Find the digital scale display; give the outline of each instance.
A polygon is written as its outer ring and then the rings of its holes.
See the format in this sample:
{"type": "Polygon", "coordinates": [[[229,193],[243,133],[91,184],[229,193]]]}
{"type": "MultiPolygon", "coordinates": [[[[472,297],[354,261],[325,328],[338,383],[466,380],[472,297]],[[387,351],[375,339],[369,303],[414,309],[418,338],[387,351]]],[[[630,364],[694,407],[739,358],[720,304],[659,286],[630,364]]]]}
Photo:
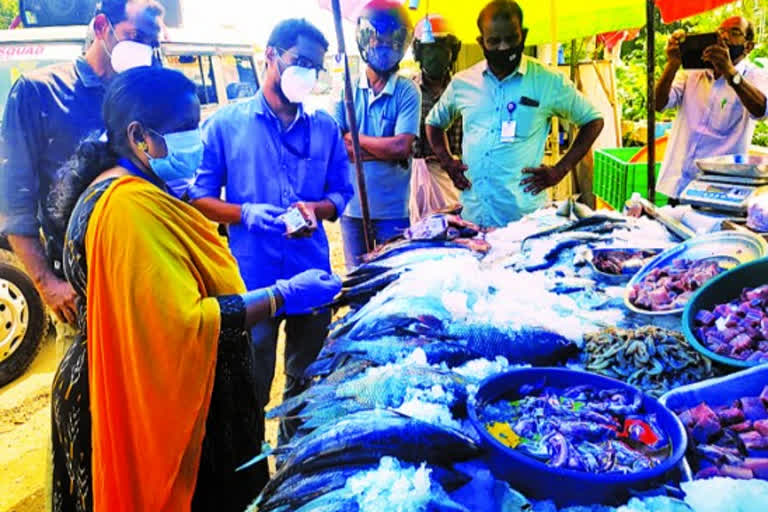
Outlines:
{"type": "Polygon", "coordinates": [[[740,212],[746,212],[746,200],[755,192],[756,188],[744,185],[740,185],[727,183],[716,183],[699,180],[695,180],[685,189],[681,196],[681,202],[685,204],[693,204],[694,206],[740,212]]]}
{"type": "Polygon", "coordinates": [[[724,194],[728,194],[734,192],[734,191],[731,187],[727,187],[716,185],[708,185],[706,189],[706,192],[711,193],[724,194]]]}

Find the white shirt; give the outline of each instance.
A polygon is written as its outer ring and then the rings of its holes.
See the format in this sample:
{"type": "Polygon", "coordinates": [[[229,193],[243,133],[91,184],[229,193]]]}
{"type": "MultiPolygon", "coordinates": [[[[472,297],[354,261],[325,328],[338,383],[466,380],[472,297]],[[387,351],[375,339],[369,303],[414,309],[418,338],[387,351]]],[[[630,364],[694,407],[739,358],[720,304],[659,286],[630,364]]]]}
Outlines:
{"type": "MultiPolygon", "coordinates": [[[[672,129],[656,189],[667,196],[677,198],[688,184],[695,178],[699,171],[694,161],[700,158],[733,154],[745,154],[752,139],[757,119],[750,115],[734,90],[722,76],[715,81],[713,70],[696,70],[679,73],[672,86],[666,108],[680,107],[672,129]]],[[[768,97],[768,73],[745,59],[735,66],[745,81],[757,88],[768,97]]]]}

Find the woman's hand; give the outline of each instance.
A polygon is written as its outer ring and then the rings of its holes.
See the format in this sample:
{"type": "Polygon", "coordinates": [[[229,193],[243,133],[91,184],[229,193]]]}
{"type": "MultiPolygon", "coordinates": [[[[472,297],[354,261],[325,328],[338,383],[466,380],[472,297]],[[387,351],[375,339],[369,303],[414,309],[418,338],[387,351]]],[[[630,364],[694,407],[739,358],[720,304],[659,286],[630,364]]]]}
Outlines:
{"type": "Polygon", "coordinates": [[[290,315],[308,314],[311,309],[329,303],[340,291],[342,286],[341,279],[337,276],[318,269],[309,269],[287,280],[278,280],[274,286],[282,296],[284,303],[283,313],[290,315]]]}

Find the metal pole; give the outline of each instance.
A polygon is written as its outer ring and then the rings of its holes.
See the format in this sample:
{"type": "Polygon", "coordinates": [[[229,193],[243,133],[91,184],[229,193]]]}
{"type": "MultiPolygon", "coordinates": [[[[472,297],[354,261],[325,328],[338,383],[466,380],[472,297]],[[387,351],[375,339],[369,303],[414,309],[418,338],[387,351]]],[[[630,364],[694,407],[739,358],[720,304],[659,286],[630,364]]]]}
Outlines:
{"type": "MultiPolygon", "coordinates": [[[[570,80],[578,90],[577,79],[576,81],[577,68],[579,64],[577,57],[577,43],[576,39],[572,39],[570,45],[571,51],[570,55],[569,70],[570,80]]],[[[568,146],[572,146],[577,132],[576,127],[573,123],[570,122],[568,146]]]]}
{"type": "Polygon", "coordinates": [[[647,36],[646,40],[647,48],[647,61],[646,65],[647,77],[647,172],[648,197],[650,202],[655,204],[655,186],[656,182],[655,167],[656,160],[655,149],[655,17],[654,19],[655,9],[654,0],[646,0],[647,36]]]}
{"type": "MultiPolygon", "coordinates": [[[[343,56],[345,85],[344,94],[344,101],[351,135],[353,143],[353,153],[355,162],[356,176],[363,219],[363,232],[367,253],[374,249],[372,234],[371,223],[365,179],[362,164],[358,129],[355,111],[353,94],[348,60],[345,47],[340,4],[340,0],[332,0],[332,6],[338,46],[338,53],[343,56]]],[[[342,212],[338,212],[340,216],[342,212]]]]}

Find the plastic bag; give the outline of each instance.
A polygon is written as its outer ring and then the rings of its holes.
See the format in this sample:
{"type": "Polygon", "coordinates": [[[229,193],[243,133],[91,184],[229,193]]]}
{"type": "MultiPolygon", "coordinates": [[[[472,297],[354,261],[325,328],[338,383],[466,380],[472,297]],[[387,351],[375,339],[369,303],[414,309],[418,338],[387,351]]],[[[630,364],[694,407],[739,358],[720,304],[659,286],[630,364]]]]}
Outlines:
{"type": "Polygon", "coordinates": [[[449,206],[449,202],[446,199],[437,181],[432,175],[425,159],[419,159],[413,158],[412,163],[409,205],[410,219],[411,225],[415,224],[428,215],[435,212],[440,211],[449,206]]]}
{"type": "Polygon", "coordinates": [[[761,233],[768,232],[768,193],[758,193],[749,199],[747,206],[747,226],[753,230],[761,233]]]}

